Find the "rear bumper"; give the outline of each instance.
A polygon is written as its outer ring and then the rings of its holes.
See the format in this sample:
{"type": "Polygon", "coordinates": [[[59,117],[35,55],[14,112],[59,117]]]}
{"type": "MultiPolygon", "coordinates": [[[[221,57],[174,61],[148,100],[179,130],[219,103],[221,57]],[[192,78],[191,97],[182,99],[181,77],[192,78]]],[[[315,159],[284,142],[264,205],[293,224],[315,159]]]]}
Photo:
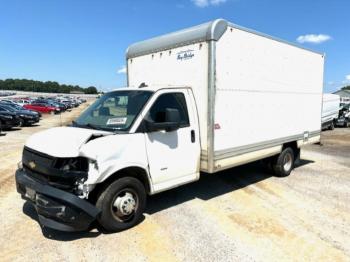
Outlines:
{"type": "Polygon", "coordinates": [[[44,226],[62,231],[81,231],[86,230],[89,226],[96,218],[100,212],[100,210],[90,203],[85,200],[80,198],[75,195],[48,185],[39,182],[28,176],[24,170],[18,169],[16,172],[16,182],[17,192],[21,194],[22,198],[31,202],[34,206],[38,214],[39,222],[44,226]]]}

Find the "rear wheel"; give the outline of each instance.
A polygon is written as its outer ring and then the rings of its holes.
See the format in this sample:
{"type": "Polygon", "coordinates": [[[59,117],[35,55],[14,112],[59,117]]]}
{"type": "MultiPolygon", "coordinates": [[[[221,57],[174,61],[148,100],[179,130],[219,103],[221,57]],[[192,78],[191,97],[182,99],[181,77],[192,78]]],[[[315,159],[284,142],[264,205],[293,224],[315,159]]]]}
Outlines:
{"type": "Polygon", "coordinates": [[[139,223],[141,219],[146,206],[146,193],[144,185],[137,179],[132,177],[124,177],[115,181],[111,184],[107,186],[97,199],[96,205],[101,211],[98,221],[103,228],[111,232],[121,231],[130,228],[139,223]]]}
{"type": "Polygon", "coordinates": [[[334,122],[332,121],[329,127],[329,130],[334,130],[334,122]]]}
{"type": "Polygon", "coordinates": [[[289,147],[287,147],[274,159],[272,167],[273,167],[274,174],[279,177],[285,177],[289,175],[293,169],[294,167],[294,158],[295,160],[294,151],[289,147]]]}

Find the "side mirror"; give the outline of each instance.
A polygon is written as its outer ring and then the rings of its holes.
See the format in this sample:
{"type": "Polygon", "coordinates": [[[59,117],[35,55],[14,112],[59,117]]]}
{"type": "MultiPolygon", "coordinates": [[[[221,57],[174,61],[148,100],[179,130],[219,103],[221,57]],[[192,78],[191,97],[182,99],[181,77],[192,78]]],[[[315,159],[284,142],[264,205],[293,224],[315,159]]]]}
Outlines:
{"type": "Polygon", "coordinates": [[[165,122],[169,122],[178,123],[180,124],[181,120],[180,114],[178,109],[170,108],[166,108],[165,113],[165,122]]]}
{"type": "Polygon", "coordinates": [[[145,119],[144,122],[146,131],[151,132],[159,131],[164,130],[167,132],[175,131],[175,130],[179,129],[181,120],[179,111],[178,109],[170,108],[166,108],[165,113],[165,122],[154,122],[153,120],[149,120],[145,119]]]}

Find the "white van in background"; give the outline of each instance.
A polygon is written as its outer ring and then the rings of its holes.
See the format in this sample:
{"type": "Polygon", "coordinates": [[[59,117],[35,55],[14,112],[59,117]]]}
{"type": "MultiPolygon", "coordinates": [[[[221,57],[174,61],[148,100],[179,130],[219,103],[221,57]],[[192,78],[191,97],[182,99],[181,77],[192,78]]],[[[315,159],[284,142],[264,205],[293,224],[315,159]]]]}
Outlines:
{"type": "Polygon", "coordinates": [[[322,115],[322,130],[328,129],[333,130],[335,126],[337,120],[339,116],[340,104],[340,96],[338,95],[325,93],[323,94],[322,115]]]}

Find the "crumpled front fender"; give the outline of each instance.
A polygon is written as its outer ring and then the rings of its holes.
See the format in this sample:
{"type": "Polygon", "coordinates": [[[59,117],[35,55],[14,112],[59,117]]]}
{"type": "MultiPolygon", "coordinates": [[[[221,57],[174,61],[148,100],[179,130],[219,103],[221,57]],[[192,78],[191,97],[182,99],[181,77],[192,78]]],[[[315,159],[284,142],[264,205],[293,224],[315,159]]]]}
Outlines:
{"type": "Polygon", "coordinates": [[[140,133],[135,133],[133,134],[121,134],[103,137],[92,141],[82,146],[80,150],[80,155],[90,159],[90,165],[88,179],[85,183],[88,184],[96,184],[104,181],[119,170],[129,167],[138,167],[144,169],[148,174],[148,159],[145,145],[144,134],[140,133]]]}

